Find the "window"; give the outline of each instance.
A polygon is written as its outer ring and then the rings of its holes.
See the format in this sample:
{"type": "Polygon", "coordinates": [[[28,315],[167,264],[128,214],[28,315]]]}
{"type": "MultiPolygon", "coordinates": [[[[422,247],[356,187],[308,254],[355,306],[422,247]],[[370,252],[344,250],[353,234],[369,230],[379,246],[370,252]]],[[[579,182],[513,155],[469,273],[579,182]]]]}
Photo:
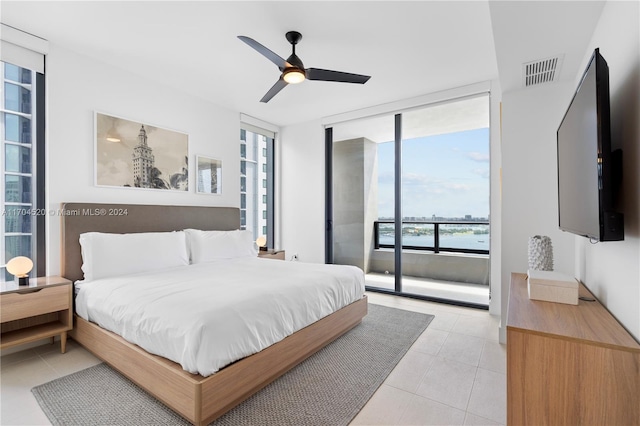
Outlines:
{"type": "MultiPolygon", "coordinates": [[[[489,254],[489,162],[490,156],[489,95],[483,94],[403,112],[403,134],[412,135],[402,140],[402,162],[401,205],[403,226],[401,231],[403,246],[415,249],[447,249],[489,254]],[[433,222],[453,222],[446,225],[433,222]]],[[[383,221],[394,221],[394,182],[387,177],[393,176],[395,168],[395,141],[377,143],[378,177],[377,181],[378,220],[383,221]]],[[[381,223],[380,246],[389,248],[394,246],[395,232],[383,230],[390,225],[381,223]]]]}
{"type": "Polygon", "coordinates": [[[342,121],[325,129],[326,175],[325,193],[327,206],[326,213],[325,256],[327,263],[358,265],[367,275],[367,289],[420,298],[447,300],[457,304],[475,306],[489,306],[489,258],[482,267],[466,268],[482,254],[489,254],[489,232],[490,100],[488,91],[416,107],[403,111],[380,113],[348,122],[342,121]],[[461,253],[455,256],[456,265],[449,265],[450,281],[483,283],[474,289],[473,296],[460,290],[460,285],[444,283],[436,291],[423,283],[438,278],[432,268],[416,269],[414,265],[430,261],[424,256],[425,251],[461,253]],[[473,279],[457,274],[461,270],[479,272],[473,279]],[[363,232],[339,232],[354,225],[363,232]],[[341,183],[349,181],[347,189],[341,183]]]}
{"type": "MultiPolygon", "coordinates": [[[[46,270],[45,259],[44,230],[45,218],[43,212],[44,206],[44,101],[44,74],[6,62],[0,62],[0,99],[1,126],[2,144],[0,151],[0,169],[3,189],[0,201],[2,212],[0,224],[0,264],[4,264],[15,256],[26,256],[34,261],[32,276],[44,275],[46,270]]],[[[13,280],[13,276],[5,271],[2,279],[8,281],[13,280]]]]}
{"type": "Polygon", "coordinates": [[[240,133],[240,157],[241,223],[241,227],[252,231],[255,238],[264,235],[267,239],[267,246],[273,249],[274,231],[273,208],[274,168],[273,159],[274,141],[275,133],[243,123],[240,133]]]}

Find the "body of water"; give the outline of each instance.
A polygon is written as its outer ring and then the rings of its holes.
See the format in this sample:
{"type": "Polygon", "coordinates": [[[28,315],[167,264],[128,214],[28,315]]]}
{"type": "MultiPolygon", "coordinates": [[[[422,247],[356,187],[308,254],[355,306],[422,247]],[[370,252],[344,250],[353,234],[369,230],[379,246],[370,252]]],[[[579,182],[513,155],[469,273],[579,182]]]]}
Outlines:
{"type": "MultiPolygon", "coordinates": [[[[462,233],[460,234],[444,234],[440,235],[440,247],[467,249],[484,250],[489,250],[489,234],[482,234],[462,233]]],[[[433,247],[434,243],[434,236],[426,235],[403,235],[403,246],[433,247]]],[[[379,241],[380,244],[394,244],[394,235],[380,234],[379,241]]]]}

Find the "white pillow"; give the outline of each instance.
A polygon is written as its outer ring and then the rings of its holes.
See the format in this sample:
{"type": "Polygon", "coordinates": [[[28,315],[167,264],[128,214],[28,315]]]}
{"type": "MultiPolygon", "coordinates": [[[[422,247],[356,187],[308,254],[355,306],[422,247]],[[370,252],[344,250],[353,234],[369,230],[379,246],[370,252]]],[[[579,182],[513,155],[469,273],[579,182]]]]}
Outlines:
{"type": "Polygon", "coordinates": [[[257,250],[252,233],[247,230],[221,231],[205,231],[193,229],[185,229],[186,234],[190,251],[191,264],[204,263],[224,259],[229,259],[247,257],[257,257],[257,250]]]}
{"type": "Polygon", "coordinates": [[[120,234],[115,234],[92,232],[81,234],[79,239],[81,246],[83,262],[82,269],[85,281],[91,281],[107,277],[124,275],[147,271],[151,271],[189,264],[185,232],[179,231],[177,232],[163,232],[120,234]]]}

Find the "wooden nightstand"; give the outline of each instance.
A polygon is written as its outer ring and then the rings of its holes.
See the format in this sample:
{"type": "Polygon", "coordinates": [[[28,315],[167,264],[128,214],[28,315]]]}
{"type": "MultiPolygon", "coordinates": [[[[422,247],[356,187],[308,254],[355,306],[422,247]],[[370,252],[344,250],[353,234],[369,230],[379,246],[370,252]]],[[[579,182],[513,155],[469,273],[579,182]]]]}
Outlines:
{"type": "Polygon", "coordinates": [[[73,309],[72,298],[73,287],[71,281],[61,277],[51,277],[31,278],[29,286],[19,286],[13,282],[1,283],[0,294],[0,318],[1,328],[0,345],[1,349],[59,335],[61,339],[61,352],[65,354],[66,348],[67,332],[73,328],[73,322],[72,313],[73,309]]]}
{"type": "Polygon", "coordinates": [[[281,260],[285,260],[285,250],[280,250],[268,249],[270,250],[263,251],[259,251],[258,255],[261,259],[262,258],[281,260]]]}

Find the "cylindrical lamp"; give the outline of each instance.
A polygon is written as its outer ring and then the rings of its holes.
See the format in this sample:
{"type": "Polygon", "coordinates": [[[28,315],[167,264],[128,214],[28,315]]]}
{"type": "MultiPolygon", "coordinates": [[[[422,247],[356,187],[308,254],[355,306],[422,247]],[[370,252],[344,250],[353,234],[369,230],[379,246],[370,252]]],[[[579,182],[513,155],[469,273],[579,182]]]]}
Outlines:
{"type": "Polygon", "coordinates": [[[7,262],[6,267],[7,271],[15,276],[15,278],[18,282],[19,285],[29,285],[29,272],[33,269],[33,264],[32,260],[27,257],[23,256],[20,256],[13,258],[7,262]]]}

